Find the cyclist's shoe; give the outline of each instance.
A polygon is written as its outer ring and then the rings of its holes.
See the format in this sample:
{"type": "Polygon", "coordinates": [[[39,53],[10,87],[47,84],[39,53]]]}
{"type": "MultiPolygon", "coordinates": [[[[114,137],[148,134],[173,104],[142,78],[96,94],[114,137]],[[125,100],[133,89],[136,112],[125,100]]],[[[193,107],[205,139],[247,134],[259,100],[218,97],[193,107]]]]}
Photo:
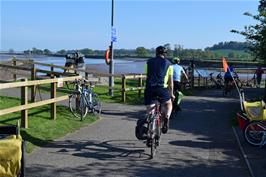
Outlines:
{"type": "Polygon", "coordinates": [[[165,117],[164,122],[162,129],[162,133],[165,134],[168,132],[169,124],[169,120],[170,119],[166,118],[165,117]]]}
{"type": "Polygon", "coordinates": [[[146,142],[146,146],[149,147],[151,147],[151,142],[152,144],[151,139],[148,138],[146,142]]]}

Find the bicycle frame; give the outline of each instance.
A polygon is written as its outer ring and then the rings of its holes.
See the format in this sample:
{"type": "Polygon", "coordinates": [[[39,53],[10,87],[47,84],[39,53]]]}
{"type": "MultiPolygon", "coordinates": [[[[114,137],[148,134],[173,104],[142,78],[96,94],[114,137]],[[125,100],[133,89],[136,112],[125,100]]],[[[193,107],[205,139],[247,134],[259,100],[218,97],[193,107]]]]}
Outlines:
{"type": "Polygon", "coordinates": [[[153,106],[152,115],[151,113],[148,117],[148,137],[150,141],[151,145],[151,158],[153,158],[155,154],[156,147],[159,146],[159,141],[161,133],[162,118],[161,111],[161,107],[159,103],[156,103],[154,107],[153,106]]]}
{"type": "Polygon", "coordinates": [[[100,115],[101,109],[101,104],[98,99],[97,94],[93,93],[93,89],[92,91],[93,86],[90,82],[88,87],[87,85],[85,85],[86,81],[85,79],[83,83],[79,80],[75,80],[75,89],[73,93],[69,95],[69,106],[71,111],[74,115],[75,117],[83,119],[87,114],[88,111],[94,114],[95,113],[99,113],[100,115]]]}
{"type": "Polygon", "coordinates": [[[89,110],[93,109],[92,101],[93,93],[91,89],[89,89],[85,88],[85,85],[82,85],[81,88],[81,97],[85,99],[85,106],[89,108],[89,110]]]}

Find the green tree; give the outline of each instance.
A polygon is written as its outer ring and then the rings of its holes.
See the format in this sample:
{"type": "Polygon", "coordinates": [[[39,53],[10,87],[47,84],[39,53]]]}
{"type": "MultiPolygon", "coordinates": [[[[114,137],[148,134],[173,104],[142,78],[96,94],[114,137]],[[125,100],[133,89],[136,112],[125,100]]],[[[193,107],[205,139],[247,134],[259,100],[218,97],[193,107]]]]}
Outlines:
{"type": "Polygon", "coordinates": [[[136,53],[138,57],[147,57],[149,54],[148,50],[146,48],[142,47],[137,47],[136,49],[136,53]]]}
{"type": "Polygon", "coordinates": [[[57,51],[57,54],[66,55],[67,51],[64,49],[57,51]]]}
{"type": "Polygon", "coordinates": [[[36,49],[38,48],[33,47],[31,53],[32,51],[32,54],[42,55],[43,53],[44,52],[40,49],[36,49]]]}
{"type": "Polygon", "coordinates": [[[165,56],[172,58],[173,56],[173,51],[171,49],[171,45],[168,43],[163,46],[167,49],[167,55],[165,56]]]}
{"type": "Polygon", "coordinates": [[[14,49],[10,49],[9,48],[8,53],[14,53],[14,49]]]}
{"type": "Polygon", "coordinates": [[[48,55],[52,53],[49,49],[44,49],[43,52],[44,55],[48,55]]]}
{"type": "Polygon", "coordinates": [[[94,55],[94,51],[93,50],[88,48],[84,48],[84,49],[77,50],[80,52],[84,54],[85,55],[94,55]]]}
{"type": "Polygon", "coordinates": [[[263,60],[265,65],[266,63],[266,0],[260,0],[259,3],[258,9],[258,13],[257,15],[253,15],[247,12],[244,13],[244,15],[251,17],[257,21],[258,23],[254,25],[244,26],[245,31],[231,30],[231,32],[240,34],[245,36],[247,41],[250,45],[249,48],[250,50],[257,60],[263,60]]]}

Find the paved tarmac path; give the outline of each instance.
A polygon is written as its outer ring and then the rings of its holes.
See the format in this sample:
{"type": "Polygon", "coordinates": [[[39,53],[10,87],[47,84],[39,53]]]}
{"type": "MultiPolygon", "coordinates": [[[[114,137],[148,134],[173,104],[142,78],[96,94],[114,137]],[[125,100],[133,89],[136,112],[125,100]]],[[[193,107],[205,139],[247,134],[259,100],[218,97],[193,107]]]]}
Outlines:
{"type": "Polygon", "coordinates": [[[221,91],[217,90],[210,90],[201,92],[200,96],[191,96],[185,97],[182,106],[182,111],[177,114],[175,118],[171,120],[169,134],[163,134],[161,138],[161,143],[154,159],[149,160],[150,149],[146,147],[142,141],[138,141],[134,135],[134,130],[137,119],[145,114],[144,106],[133,106],[117,104],[104,104],[102,118],[95,123],[76,132],[55,141],[45,147],[36,149],[34,152],[27,156],[27,177],[66,177],[91,176],[124,177],[124,176],[159,177],[250,177],[245,165],[232,130],[230,120],[234,114],[239,108],[239,99],[221,98],[221,91]]]}

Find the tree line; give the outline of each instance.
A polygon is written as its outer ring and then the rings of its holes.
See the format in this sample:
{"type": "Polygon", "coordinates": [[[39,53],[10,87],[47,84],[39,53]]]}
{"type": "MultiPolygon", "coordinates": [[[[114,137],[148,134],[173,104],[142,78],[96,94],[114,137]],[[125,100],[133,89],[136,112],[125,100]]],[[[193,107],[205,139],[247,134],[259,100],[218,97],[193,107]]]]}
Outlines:
{"type": "MultiPolygon", "coordinates": [[[[220,42],[204,49],[185,49],[182,45],[176,44],[172,46],[168,43],[163,46],[167,48],[168,54],[167,52],[167,57],[171,58],[174,57],[178,57],[182,59],[218,59],[222,57],[226,57],[231,59],[242,60],[252,60],[251,55],[243,50],[248,48],[247,43],[231,41],[229,42],[220,42]]],[[[115,57],[121,58],[125,57],[140,58],[147,58],[155,56],[155,48],[148,49],[142,46],[135,49],[114,49],[114,53],[115,57]]],[[[39,49],[32,47],[34,48],[23,51],[23,54],[42,55],[64,56],[68,53],[75,51],[71,50],[62,49],[54,52],[48,49],[39,49]]],[[[105,53],[105,50],[95,50],[88,48],[74,50],[82,53],[87,57],[104,57],[105,53]]],[[[14,49],[10,49],[8,53],[14,53],[14,49]]]]}
{"type": "Polygon", "coordinates": [[[208,47],[204,49],[206,50],[218,50],[223,49],[238,50],[247,50],[249,46],[250,46],[248,42],[243,42],[232,41],[228,42],[219,42],[218,44],[214,44],[212,47],[208,47]]]}

